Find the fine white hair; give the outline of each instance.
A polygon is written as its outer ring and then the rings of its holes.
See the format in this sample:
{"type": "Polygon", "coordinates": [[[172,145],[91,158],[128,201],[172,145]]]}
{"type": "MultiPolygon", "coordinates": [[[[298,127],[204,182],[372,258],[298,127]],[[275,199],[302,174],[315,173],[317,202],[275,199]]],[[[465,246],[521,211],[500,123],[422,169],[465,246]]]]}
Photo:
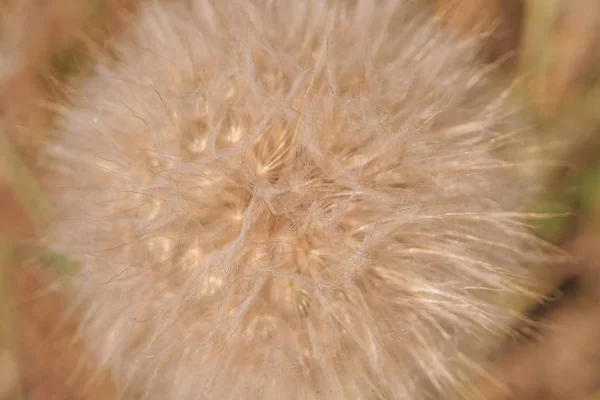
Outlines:
{"type": "Polygon", "coordinates": [[[435,399],[453,389],[469,394],[468,380],[482,372],[482,364],[497,335],[508,330],[514,316],[505,298],[526,291],[528,271],[542,253],[542,246],[517,217],[530,187],[518,179],[514,164],[500,158],[500,148],[514,144],[521,126],[505,95],[491,84],[488,70],[477,63],[477,43],[452,37],[411,3],[400,0],[361,0],[335,3],[318,0],[193,0],[144,3],[139,21],[114,44],[116,59],[100,56],[92,76],[77,86],[63,111],[55,141],[46,147],[46,164],[52,172],[45,179],[59,216],[45,237],[51,248],[79,260],[80,269],[65,281],[65,291],[81,320],[81,334],[105,366],[109,366],[125,398],[194,400],[199,399],[435,399]]]}

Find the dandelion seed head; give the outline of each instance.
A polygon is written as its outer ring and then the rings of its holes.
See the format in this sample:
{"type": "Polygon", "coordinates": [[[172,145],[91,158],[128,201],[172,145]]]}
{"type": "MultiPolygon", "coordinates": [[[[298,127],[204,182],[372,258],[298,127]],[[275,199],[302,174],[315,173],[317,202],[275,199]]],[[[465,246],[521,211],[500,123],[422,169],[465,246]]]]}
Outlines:
{"type": "Polygon", "coordinates": [[[111,369],[124,393],[135,398],[158,399],[238,398],[291,399],[430,399],[454,388],[464,389],[465,377],[478,371],[491,337],[507,329],[512,318],[502,298],[522,291],[530,261],[538,254],[538,243],[508,213],[517,210],[528,190],[497,153],[500,133],[513,128],[514,116],[504,97],[492,86],[476,62],[475,45],[450,37],[428,18],[411,16],[404,1],[359,1],[347,8],[320,1],[280,2],[261,0],[192,1],[187,3],[145,4],[139,21],[115,46],[120,61],[99,60],[94,76],[81,84],[60,123],[60,140],[47,148],[48,164],[52,170],[44,184],[52,186],[59,217],[47,236],[50,245],[80,260],[82,268],[64,287],[81,314],[83,336],[111,369]]]}

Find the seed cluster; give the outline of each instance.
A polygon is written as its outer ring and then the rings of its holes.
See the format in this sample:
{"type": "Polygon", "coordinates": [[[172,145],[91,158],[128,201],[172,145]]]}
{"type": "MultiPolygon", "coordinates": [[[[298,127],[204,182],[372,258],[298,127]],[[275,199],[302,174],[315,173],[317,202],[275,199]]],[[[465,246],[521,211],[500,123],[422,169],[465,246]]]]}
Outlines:
{"type": "Polygon", "coordinates": [[[119,61],[99,60],[94,76],[79,86],[60,123],[59,140],[48,147],[49,174],[45,185],[54,193],[59,219],[47,235],[50,246],[80,259],[82,268],[65,286],[82,318],[82,332],[102,360],[111,367],[126,395],[150,399],[249,398],[282,399],[422,399],[435,398],[451,387],[464,391],[468,376],[478,371],[488,337],[507,329],[511,316],[501,298],[522,291],[527,263],[537,256],[539,245],[513,217],[524,192],[512,172],[513,166],[495,156],[496,149],[514,142],[513,118],[503,96],[490,86],[485,72],[476,66],[474,44],[450,38],[430,20],[409,13],[404,1],[362,1],[340,7],[321,1],[195,0],[185,3],[146,5],[139,22],[116,46],[119,61]]]}

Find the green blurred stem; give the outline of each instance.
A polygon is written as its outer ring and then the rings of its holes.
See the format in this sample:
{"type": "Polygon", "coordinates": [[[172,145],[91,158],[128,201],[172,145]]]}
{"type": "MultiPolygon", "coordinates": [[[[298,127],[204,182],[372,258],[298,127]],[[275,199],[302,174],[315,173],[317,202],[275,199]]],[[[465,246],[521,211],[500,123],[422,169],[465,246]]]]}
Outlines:
{"type": "Polygon", "coordinates": [[[526,0],[525,4],[526,14],[524,21],[522,52],[520,70],[521,68],[521,76],[525,77],[533,89],[533,93],[538,93],[538,87],[543,84],[547,71],[553,56],[552,47],[553,28],[558,15],[560,0],[526,0]]]}

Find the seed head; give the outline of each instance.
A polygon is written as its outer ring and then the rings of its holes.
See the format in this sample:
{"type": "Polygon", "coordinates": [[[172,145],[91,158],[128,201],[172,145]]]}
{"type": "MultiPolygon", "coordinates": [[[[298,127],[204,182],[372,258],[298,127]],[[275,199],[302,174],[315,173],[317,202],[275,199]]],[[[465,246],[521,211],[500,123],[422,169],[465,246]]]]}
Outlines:
{"type": "Polygon", "coordinates": [[[502,298],[521,292],[529,261],[539,254],[525,227],[513,219],[526,188],[518,182],[510,164],[497,157],[497,150],[516,136],[505,96],[491,86],[486,72],[476,64],[476,45],[441,32],[435,22],[414,13],[403,0],[363,0],[337,7],[321,0],[289,1],[257,0],[195,1],[145,5],[138,23],[115,46],[118,60],[100,59],[93,76],[81,84],[60,121],[59,140],[47,148],[52,171],[45,184],[52,189],[60,217],[47,236],[51,246],[80,260],[82,269],[66,283],[67,290],[82,316],[82,333],[105,364],[109,365],[127,397],[154,399],[435,399],[452,387],[465,392],[467,377],[479,370],[492,336],[508,329],[511,318],[502,298]]]}

